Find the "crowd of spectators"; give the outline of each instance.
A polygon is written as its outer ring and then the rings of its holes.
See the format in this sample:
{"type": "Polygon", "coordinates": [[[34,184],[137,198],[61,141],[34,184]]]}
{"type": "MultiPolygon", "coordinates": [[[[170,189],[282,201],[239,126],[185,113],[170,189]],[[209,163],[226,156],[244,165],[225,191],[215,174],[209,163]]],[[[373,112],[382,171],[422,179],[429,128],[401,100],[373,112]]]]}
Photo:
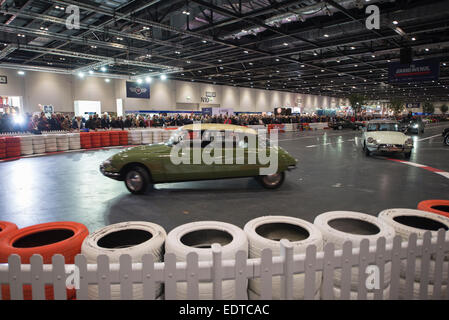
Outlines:
{"type": "MultiPolygon", "coordinates": [[[[33,115],[28,114],[21,116],[16,116],[9,114],[0,114],[0,132],[22,132],[69,131],[88,129],[90,130],[159,127],[169,127],[186,125],[198,122],[243,125],[262,125],[277,124],[300,123],[322,123],[345,120],[353,122],[373,120],[373,116],[360,116],[356,117],[352,116],[344,117],[295,115],[285,116],[280,116],[256,114],[224,115],[213,115],[215,116],[194,114],[187,115],[177,114],[165,114],[153,115],[153,117],[136,114],[130,114],[123,117],[116,117],[105,114],[101,115],[96,114],[90,115],[88,119],[77,117],[72,118],[67,115],[59,114],[52,114],[48,116],[44,113],[33,115]]],[[[443,116],[431,116],[432,121],[440,121],[446,118],[443,116]]]]}

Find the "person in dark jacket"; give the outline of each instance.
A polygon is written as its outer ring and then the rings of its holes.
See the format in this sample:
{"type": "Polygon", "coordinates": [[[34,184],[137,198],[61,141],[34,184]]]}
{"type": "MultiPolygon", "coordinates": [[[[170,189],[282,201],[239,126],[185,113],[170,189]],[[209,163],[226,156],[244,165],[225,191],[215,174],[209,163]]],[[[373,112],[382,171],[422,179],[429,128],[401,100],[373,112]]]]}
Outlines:
{"type": "Polygon", "coordinates": [[[87,120],[85,124],[85,128],[89,129],[90,130],[95,130],[97,128],[96,123],[96,122],[93,117],[94,116],[90,115],[88,120],[87,120]]]}
{"type": "Polygon", "coordinates": [[[109,129],[111,125],[110,121],[107,115],[105,114],[104,114],[101,120],[101,128],[104,129],[109,129]]]}
{"type": "Polygon", "coordinates": [[[49,130],[54,131],[61,130],[61,127],[56,115],[57,114],[52,114],[51,117],[48,122],[49,128],[49,130]]]}

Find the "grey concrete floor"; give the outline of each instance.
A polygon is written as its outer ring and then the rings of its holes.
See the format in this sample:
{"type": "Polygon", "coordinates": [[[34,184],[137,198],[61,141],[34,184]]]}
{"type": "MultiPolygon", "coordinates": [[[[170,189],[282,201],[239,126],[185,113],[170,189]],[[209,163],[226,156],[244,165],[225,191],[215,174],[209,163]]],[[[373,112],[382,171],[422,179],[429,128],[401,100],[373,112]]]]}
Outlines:
{"type": "MultiPolygon", "coordinates": [[[[288,173],[286,182],[281,189],[273,191],[265,190],[252,179],[244,179],[182,183],[157,185],[144,196],[134,196],[128,193],[123,183],[103,177],[98,170],[98,164],[120,150],[94,151],[55,155],[0,163],[0,220],[12,221],[22,228],[33,224],[57,221],[75,221],[85,224],[91,232],[106,225],[126,221],[150,221],[160,224],[168,231],[181,224],[195,221],[214,220],[229,222],[242,227],[251,219],[265,215],[288,215],[311,221],[321,213],[337,210],[357,211],[375,215],[386,208],[416,208],[419,201],[430,199],[449,199],[449,179],[426,170],[390,161],[380,157],[365,157],[361,150],[360,141],[361,133],[350,130],[280,134],[280,145],[300,161],[298,170],[288,173]]],[[[449,147],[442,146],[441,127],[426,130],[425,135],[413,136],[416,141],[416,148],[410,161],[449,171],[449,147]]]]}

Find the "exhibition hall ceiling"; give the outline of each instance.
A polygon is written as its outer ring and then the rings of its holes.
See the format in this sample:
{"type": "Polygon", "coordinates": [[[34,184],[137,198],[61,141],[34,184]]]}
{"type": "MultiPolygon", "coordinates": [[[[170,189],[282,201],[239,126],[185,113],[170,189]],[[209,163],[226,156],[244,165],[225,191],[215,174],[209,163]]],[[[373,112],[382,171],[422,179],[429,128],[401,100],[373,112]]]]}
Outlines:
{"type": "Polygon", "coordinates": [[[354,0],[299,1],[283,0],[89,0],[0,0],[0,67],[76,74],[82,77],[91,75],[109,78],[128,78],[141,81],[163,75],[170,79],[340,97],[347,97],[353,93],[363,94],[370,99],[385,99],[401,97],[411,101],[422,100],[449,100],[449,1],[424,1],[402,0],[398,1],[354,0]],[[434,59],[440,64],[440,75],[436,81],[389,83],[389,65],[399,62],[402,48],[412,48],[413,60],[434,59]],[[367,9],[378,9],[380,26],[376,27],[376,12],[367,9]]]}

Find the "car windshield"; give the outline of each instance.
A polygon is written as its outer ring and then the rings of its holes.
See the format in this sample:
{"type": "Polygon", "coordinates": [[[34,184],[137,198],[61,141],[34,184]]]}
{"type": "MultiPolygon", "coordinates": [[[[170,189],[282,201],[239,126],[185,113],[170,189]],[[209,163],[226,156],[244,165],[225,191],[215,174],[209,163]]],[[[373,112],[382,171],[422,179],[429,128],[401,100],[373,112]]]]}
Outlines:
{"type": "Polygon", "coordinates": [[[368,125],[367,130],[368,132],[379,131],[389,131],[398,132],[400,131],[399,124],[397,123],[373,123],[368,125]]]}

